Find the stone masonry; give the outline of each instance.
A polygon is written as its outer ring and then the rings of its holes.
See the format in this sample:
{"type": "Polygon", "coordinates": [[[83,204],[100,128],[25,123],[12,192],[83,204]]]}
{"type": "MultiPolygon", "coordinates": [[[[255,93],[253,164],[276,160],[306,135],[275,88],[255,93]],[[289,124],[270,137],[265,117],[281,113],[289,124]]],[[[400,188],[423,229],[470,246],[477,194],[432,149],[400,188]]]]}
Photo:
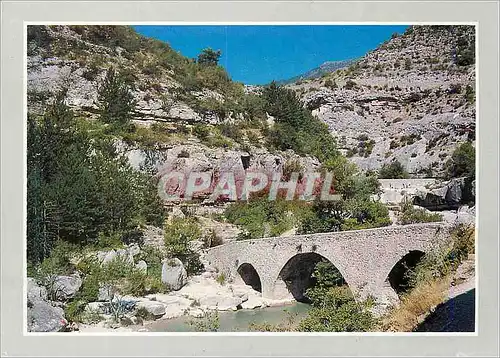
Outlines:
{"type": "Polygon", "coordinates": [[[249,264],[254,267],[261,281],[263,297],[277,299],[291,297],[280,277],[280,272],[290,259],[298,255],[314,252],[329,260],[339,270],[355,297],[362,299],[372,296],[380,306],[398,302],[398,296],[388,283],[388,275],[396,263],[411,251],[429,252],[449,237],[449,228],[443,223],[426,223],[401,226],[394,226],[372,229],[325,233],[236,241],[209,249],[206,257],[210,265],[226,275],[230,279],[242,283],[237,269],[243,264],[249,264]]]}

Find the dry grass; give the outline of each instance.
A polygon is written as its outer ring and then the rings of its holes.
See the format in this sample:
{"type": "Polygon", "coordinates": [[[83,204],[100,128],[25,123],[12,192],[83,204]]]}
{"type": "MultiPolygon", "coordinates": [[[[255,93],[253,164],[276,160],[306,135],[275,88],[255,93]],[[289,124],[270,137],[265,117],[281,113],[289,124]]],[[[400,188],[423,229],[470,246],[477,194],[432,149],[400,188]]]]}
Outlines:
{"type": "Polygon", "coordinates": [[[402,298],[399,307],[394,309],[382,320],[381,327],[381,331],[404,332],[411,332],[419,324],[423,317],[431,312],[436,306],[444,301],[446,297],[446,292],[450,284],[450,278],[439,278],[441,279],[421,283],[410,292],[402,298]]]}

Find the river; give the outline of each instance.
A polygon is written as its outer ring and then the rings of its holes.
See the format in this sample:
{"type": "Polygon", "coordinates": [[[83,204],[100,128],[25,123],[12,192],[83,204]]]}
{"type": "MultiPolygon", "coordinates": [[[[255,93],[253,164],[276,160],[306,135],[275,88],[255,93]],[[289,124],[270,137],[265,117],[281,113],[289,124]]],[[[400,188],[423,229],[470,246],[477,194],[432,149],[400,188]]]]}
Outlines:
{"type": "MultiPolygon", "coordinates": [[[[218,332],[246,332],[250,331],[249,327],[251,323],[255,323],[259,324],[268,323],[273,325],[282,323],[287,320],[289,314],[296,314],[296,319],[299,320],[305,317],[311,306],[304,303],[297,302],[285,306],[261,308],[253,309],[243,309],[235,311],[223,311],[219,312],[219,320],[220,326],[218,332]]],[[[186,316],[176,318],[156,321],[146,326],[147,331],[154,332],[191,332],[196,329],[188,323],[188,322],[196,319],[186,316]]]]}

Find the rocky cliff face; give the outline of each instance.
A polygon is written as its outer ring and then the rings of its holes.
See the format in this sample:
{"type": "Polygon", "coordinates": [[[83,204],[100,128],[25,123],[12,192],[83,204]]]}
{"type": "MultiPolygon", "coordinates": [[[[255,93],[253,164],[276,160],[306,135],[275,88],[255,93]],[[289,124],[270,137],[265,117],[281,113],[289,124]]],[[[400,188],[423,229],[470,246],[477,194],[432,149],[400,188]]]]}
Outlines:
{"type": "Polygon", "coordinates": [[[249,133],[233,139],[221,136],[218,144],[209,145],[193,132],[193,125],[202,124],[211,132],[210,125],[240,122],[249,115],[241,108],[246,95],[259,95],[261,88],[254,86],[246,86],[231,81],[224,71],[216,66],[202,68],[171,49],[167,44],[140,36],[130,28],[123,26],[31,26],[28,30],[28,60],[27,64],[28,102],[29,114],[42,114],[44,105],[62,89],[66,90],[66,103],[81,117],[93,120],[98,118],[98,92],[109,68],[114,67],[129,80],[136,103],[135,111],[132,122],[139,128],[148,128],[147,135],[137,135],[143,137],[152,136],[147,147],[118,138],[117,147],[128,156],[130,163],[138,169],[146,169],[153,172],[171,169],[186,171],[206,171],[213,172],[230,169],[242,171],[248,168],[269,171],[283,171],[286,162],[292,159],[299,162],[304,169],[313,169],[319,164],[316,159],[309,157],[300,157],[292,152],[269,152],[263,144],[259,133],[249,133]],[[161,135],[164,131],[169,141],[163,141],[161,135]]]}
{"type": "Polygon", "coordinates": [[[475,74],[474,57],[475,35],[474,26],[412,26],[401,36],[393,38],[363,57],[360,61],[346,69],[339,70],[328,76],[290,85],[301,97],[305,105],[327,124],[346,154],[364,170],[376,170],[384,164],[396,159],[403,163],[411,174],[424,176],[437,175],[442,171],[444,163],[459,142],[475,139],[475,74]]]}

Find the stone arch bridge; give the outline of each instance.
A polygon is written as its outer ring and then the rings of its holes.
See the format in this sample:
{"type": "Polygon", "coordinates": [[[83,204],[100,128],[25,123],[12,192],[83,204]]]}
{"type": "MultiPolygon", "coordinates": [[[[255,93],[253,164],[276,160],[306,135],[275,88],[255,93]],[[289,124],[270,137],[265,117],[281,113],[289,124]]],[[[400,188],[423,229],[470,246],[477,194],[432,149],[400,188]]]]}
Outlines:
{"type": "Polygon", "coordinates": [[[329,261],[339,270],[354,296],[361,300],[371,296],[376,299],[377,304],[384,306],[398,302],[398,295],[391,285],[389,277],[394,267],[406,257],[416,253],[420,256],[432,250],[443,241],[450,237],[449,227],[444,223],[425,223],[400,226],[391,226],[372,229],[267,238],[250,240],[236,241],[209,249],[206,258],[211,266],[225,273],[226,277],[237,283],[244,283],[261,292],[264,298],[281,299],[294,297],[298,299],[304,292],[316,263],[325,259],[329,261]]]}

